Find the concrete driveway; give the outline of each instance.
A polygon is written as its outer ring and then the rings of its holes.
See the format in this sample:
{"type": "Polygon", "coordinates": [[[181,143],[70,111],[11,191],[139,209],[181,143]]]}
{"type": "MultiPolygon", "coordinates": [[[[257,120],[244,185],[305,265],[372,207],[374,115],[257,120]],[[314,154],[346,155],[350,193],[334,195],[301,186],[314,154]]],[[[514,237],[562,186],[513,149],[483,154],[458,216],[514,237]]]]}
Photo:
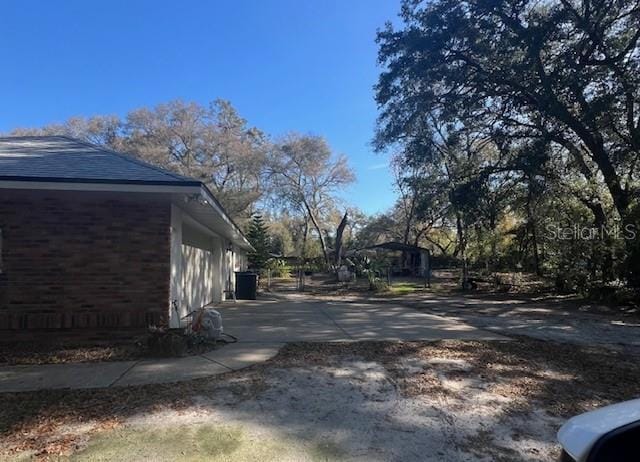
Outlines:
{"type": "Polygon", "coordinates": [[[261,299],[256,301],[239,301],[234,304],[226,304],[218,310],[222,313],[225,332],[234,335],[243,343],[329,342],[334,341],[354,341],[375,340],[398,341],[450,339],[477,340],[492,340],[507,339],[503,336],[479,329],[463,322],[432,314],[421,312],[399,304],[327,301],[298,294],[261,299]]]}
{"type": "Polygon", "coordinates": [[[176,382],[211,376],[263,362],[276,355],[281,346],[289,342],[322,342],[375,340],[398,341],[451,339],[473,340],[499,340],[507,337],[476,328],[461,321],[419,311],[402,305],[390,303],[363,303],[330,301],[310,298],[306,293],[279,297],[265,298],[255,301],[239,301],[235,303],[226,303],[217,309],[222,313],[224,331],[238,337],[238,342],[205,354],[187,357],[114,362],[17,366],[0,366],[0,393],[59,388],[98,388],[176,382]]]}

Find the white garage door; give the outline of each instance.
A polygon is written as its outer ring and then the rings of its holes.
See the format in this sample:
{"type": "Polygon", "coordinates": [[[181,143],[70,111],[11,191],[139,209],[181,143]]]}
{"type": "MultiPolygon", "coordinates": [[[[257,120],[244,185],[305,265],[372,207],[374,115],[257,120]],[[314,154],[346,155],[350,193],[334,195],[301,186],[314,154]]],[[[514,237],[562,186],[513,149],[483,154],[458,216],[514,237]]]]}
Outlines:
{"type": "Polygon", "coordinates": [[[183,244],[182,248],[183,268],[182,276],[183,298],[183,303],[189,312],[200,308],[215,301],[216,301],[216,278],[220,278],[219,265],[216,265],[214,253],[211,251],[183,244]]]}

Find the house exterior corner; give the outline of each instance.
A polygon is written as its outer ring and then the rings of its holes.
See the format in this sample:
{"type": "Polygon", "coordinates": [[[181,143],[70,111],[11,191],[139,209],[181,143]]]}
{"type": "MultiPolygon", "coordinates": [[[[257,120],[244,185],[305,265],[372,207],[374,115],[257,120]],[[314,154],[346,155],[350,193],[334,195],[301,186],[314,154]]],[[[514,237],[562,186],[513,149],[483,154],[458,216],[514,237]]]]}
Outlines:
{"type": "Polygon", "coordinates": [[[2,232],[2,256],[0,282],[0,330],[14,333],[39,331],[39,337],[51,335],[58,329],[73,329],[80,338],[84,330],[89,336],[101,329],[142,329],[151,324],[167,323],[167,302],[170,285],[170,204],[166,197],[127,193],[3,190],[0,205],[0,228],[2,232]]]}

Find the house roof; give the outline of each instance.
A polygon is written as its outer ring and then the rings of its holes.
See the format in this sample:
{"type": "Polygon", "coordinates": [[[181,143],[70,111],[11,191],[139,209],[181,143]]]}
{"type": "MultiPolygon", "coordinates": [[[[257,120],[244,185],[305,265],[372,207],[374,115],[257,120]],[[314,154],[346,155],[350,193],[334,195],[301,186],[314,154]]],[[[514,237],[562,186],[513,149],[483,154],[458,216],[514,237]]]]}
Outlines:
{"type": "Polygon", "coordinates": [[[396,241],[391,241],[367,247],[363,249],[382,249],[395,251],[418,252],[429,252],[428,249],[396,241]]]}
{"type": "Polygon", "coordinates": [[[201,185],[199,181],[182,176],[145,163],[128,155],[63,136],[30,136],[26,137],[0,137],[0,180],[20,181],[133,184],[162,185],[201,185]]]}
{"type": "Polygon", "coordinates": [[[247,250],[252,250],[251,245],[242,232],[208,188],[200,181],[177,174],[146,163],[128,155],[65,136],[26,136],[24,137],[0,137],[0,188],[45,189],[100,190],[162,192],[171,194],[188,202],[187,197],[195,195],[199,198],[199,207],[182,204],[183,207],[190,207],[190,212],[209,225],[215,227],[215,231],[230,239],[237,245],[247,250]]]}

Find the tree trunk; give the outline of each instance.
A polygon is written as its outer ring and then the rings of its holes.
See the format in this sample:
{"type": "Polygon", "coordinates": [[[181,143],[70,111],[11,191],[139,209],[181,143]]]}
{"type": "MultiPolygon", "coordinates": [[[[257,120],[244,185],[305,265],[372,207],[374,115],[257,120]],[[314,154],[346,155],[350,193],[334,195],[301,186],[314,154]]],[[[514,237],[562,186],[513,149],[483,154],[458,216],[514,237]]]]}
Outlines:
{"type": "Polygon", "coordinates": [[[303,231],[302,247],[300,252],[300,256],[298,272],[297,279],[298,277],[298,290],[304,291],[305,281],[304,267],[306,262],[306,250],[307,246],[308,232],[309,228],[307,219],[305,219],[303,231]]]}
{"type": "Polygon", "coordinates": [[[529,178],[528,187],[527,200],[526,204],[527,222],[527,228],[531,235],[532,243],[532,249],[534,261],[534,270],[536,275],[540,276],[542,275],[541,271],[539,254],[538,243],[537,229],[534,215],[531,204],[533,200],[533,192],[531,188],[531,178],[529,178]]]}
{"type": "Polygon", "coordinates": [[[542,275],[540,264],[539,250],[538,246],[537,231],[535,221],[531,221],[531,229],[533,244],[534,268],[535,272],[538,277],[542,275]]]}
{"type": "Polygon", "coordinates": [[[337,229],[335,243],[335,255],[334,262],[336,270],[340,267],[341,263],[343,246],[343,234],[345,229],[348,222],[348,212],[345,213],[337,229]]]}
{"type": "Polygon", "coordinates": [[[305,220],[304,227],[302,245],[301,251],[300,256],[301,254],[302,264],[306,258],[306,250],[308,235],[308,220],[305,220]]]}
{"type": "Polygon", "coordinates": [[[484,232],[483,225],[478,222],[475,226],[475,231],[478,248],[478,256],[477,261],[485,266],[486,271],[490,270],[489,269],[489,263],[488,258],[485,253],[484,244],[484,232]]]}
{"type": "Polygon", "coordinates": [[[456,212],[456,227],[458,238],[458,253],[462,261],[461,287],[466,290],[469,286],[468,281],[469,277],[468,272],[468,264],[466,254],[466,240],[462,218],[460,212],[456,212]]]}
{"type": "Polygon", "coordinates": [[[491,232],[491,257],[490,268],[489,268],[491,272],[496,272],[497,270],[497,259],[498,261],[497,252],[497,240],[495,234],[495,230],[494,228],[491,232]]]}
{"type": "Polygon", "coordinates": [[[304,205],[306,209],[310,219],[318,235],[319,240],[321,245],[321,249],[323,253],[324,260],[327,267],[330,265],[329,259],[326,247],[326,242],[317,220],[308,203],[304,202],[304,205]]]}

